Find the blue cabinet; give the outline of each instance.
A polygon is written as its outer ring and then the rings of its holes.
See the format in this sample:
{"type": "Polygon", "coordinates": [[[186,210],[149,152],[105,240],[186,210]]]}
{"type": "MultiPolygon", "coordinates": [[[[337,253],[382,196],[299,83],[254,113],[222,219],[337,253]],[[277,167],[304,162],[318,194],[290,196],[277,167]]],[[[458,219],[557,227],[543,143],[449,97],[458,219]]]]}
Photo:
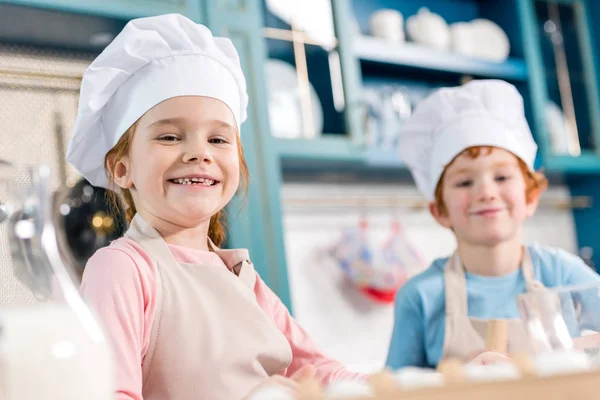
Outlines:
{"type": "Polygon", "coordinates": [[[250,182],[247,197],[241,192],[228,208],[228,247],[239,247],[248,248],[255,268],[267,284],[287,306],[291,307],[290,295],[288,282],[279,197],[279,186],[281,179],[278,156],[270,135],[264,88],[265,84],[263,71],[265,48],[261,35],[261,5],[259,0],[222,0],[207,2],[206,22],[216,36],[226,36],[232,39],[240,55],[241,62],[247,81],[249,98],[248,119],[241,127],[241,138],[250,173],[250,182]]]}
{"type": "MultiPolygon", "coordinates": [[[[507,80],[513,83],[529,98],[529,85],[530,69],[523,39],[523,28],[520,19],[519,0],[493,1],[463,0],[459,2],[448,0],[426,0],[422,1],[402,0],[331,0],[332,16],[335,38],[333,46],[318,46],[305,40],[304,43],[283,43],[271,32],[292,31],[292,26],[285,18],[285,12],[275,6],[283,7],[283,2],[264,0],[264,34],[269,57],[285,61],[297,67],[302,67],[303,60],[298,58],[298,47],[303,45],[308,69],[308,77],[320,97],[326,121],[322,133],[315,138],[276,138],[275,142],[284,168],[300,169],[311,168],[316,164],[323,168],[346,169],[350,166],[360,169],[395,170],[404,168],[392,144],[380,145],[381,140],[373,139],[373,131],[368,128],[371,109],[367,94],[376,93],[382,88],[401,86],[421,98],[433,88],[460,84],[465,78],[494,78],[507,80]],[[448,23],[467,21],[477,18],[490,18],[504,29],[511,43],[511,56],[504,62],[491,62],[409,43],[393,43],[370,36],[369,17],[379,9],[391,9],[400,12],[406,18],[417,13],[420,7],[427,7],[433,12],[439,13],[448,23]],[[341,70],[341,82],[345,99],[343,109],[334,109],[331,94],[335,89],[334,75],[322,60],[330,59],[333,52],[338,54],[341,70]]],[[[534,115],[536,111],[532,106],[530,114],[534,115]]],[[[418,101],[412,98],[412,106],[418,101]]],[[[279,39],[286,35],[279,33],[279,39]]]]}
{"type": "MultiPolygon", "coordinates": [[[[436,87],[457,85],[469,79],[492,78],[507,80],[515,85],[524,97],[528,119],[540,148],[538,164],[553,172],[564,173],[600,173],[600,112],[593,27],[600,16],[595,2],[584,0],[485,0],[331,0],[336,42],[335,51],[339,51],[343,89],[347,100],[341,117],[328,105],[332,82],[321,77],[330,75],[328,70],[319,64],[319,54],[325,51],[306,44],[306,58],[310,80],[321,98],[325,119],[333,119],[335,123],[325,124],[323,132],[318,138],[275,139],[283,163],[297,169],[316,163],[334,168],[354,165],[363,168],[403,168],[401,160],[394,160],[393,151],[373,145],[367,125],[369,109],[365,95],[388,87],[401,87],[413,97],[412,105],[436,87]],[[370,18],[377,10],[388,9],[398,11],[404,16],[405,28],[407,18],[417,14],[422,6],[438,14],[449,24],[487,18],[502,28],[510,42],[510,56],[502,62],[491,62],[409,42],[393,43],[370,36],[370,18]],[[553,20],[557,23],[564,45],[568,67],[567,71],[557,66],[555,59],[560,58],[561,46],[551,46],[556,40],[549,32],[553,20]],[[569,102],[578,110],[576,122],[568,126],[569,102]],[[569,150],[566,142],[574,140],[580,145],[580,152],[569,150]],[[559,10],[553,18],[547,13],[551,6],[559,10]],[[566,127],[557,128],[557,117],[562,117],[566,127]],[[564,88],[570,86],[570,92],[566,93],[564,88]]],[[[266,34],[268,57],[284,60],[293,65],[298,63],[296,45],[285,45],[266,34]]],[[[268,8],[270,0],[263,0],[265,30],[291,30],[291,25],[281,18],[282,11],[268,8]]]]}
{"type": "Polygon", "coordinates": [[[179,13],[184,14],[197,21],[203,21],[202,8],[202,0],[0,0],[0,6],[3,4],[9,4],[53,10],[119,18],[128,19],[145,16],[169,13],[179,13]]]}
{"type": "Polygon", "coordinates": [[[600,106],[598,92],[598,83],[593,28],[592,21],[597,21],[600,15],[589,11],[596,2],[584,0],[566,0],[555,2],[537,0],[519,1],[522,24],[528,33],[524,38],[527,45],[527,52],[530,74],[529,84],[534,115],[533,125],[544,161],[544,165],[548,170],[570,174],[600,174],[600,106]],[[553,118],[552,109],[562,112],[563,122],[559,117],[553,118]]]}

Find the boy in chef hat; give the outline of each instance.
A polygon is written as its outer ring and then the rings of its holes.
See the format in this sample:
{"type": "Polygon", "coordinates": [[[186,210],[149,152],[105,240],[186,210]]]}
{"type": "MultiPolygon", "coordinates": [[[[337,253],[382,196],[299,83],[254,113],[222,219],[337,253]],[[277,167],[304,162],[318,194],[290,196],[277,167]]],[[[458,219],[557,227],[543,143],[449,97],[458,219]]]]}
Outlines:
{"type": "Polygon", "coordinates": [[[114,347],[117,366],[117,399],[162,399],[242,399],[273,382],[294,391],[298,379],[314,376],[322,383],[358,376],[322,354],[280,300],[257,275],[246,249],[220,250],[225,236],[220,216],[240,185],[246,185],[248,176],[239,134],[246,115],[248,96],[238,54],[229,39],[213,37],[209,29],[177,14],[132,20],[84,73],[77,119],[66,157],[92,185],[116,190],[126,207],[129,227],[125,235],[95,253],[86,264],[81,290],[84,298],[93,306],[103,322],[114,347]]]}
{"type": "MultiPolygon", "coordinates": [[[[537,148],[525,118],[522,97],[513,85],[499,80],[470,81],[461,87],[440,89],[421,102],[401,132],[400,157],[408,166],[419,189],[428,199],[430,213],[440,225],[451,230],[456,238],[456,251],[448,257],[435,260],[428,269],[408,281],[399,291],[395,304],[395,322],[387,362],[388,367],[395,369],[406,366],[435,367],[445,358],[456,358],[466,361],[484,349],[489,320],[501,320],[508,338],[506,349],[499,350],[510,353],[529,351],[529,342],[517,309],[516,295],[540,287],[600,283],[600,277],[579,258],[564,251],[537,245],[524,245],[522,235],[524,222],[535,213],[540,196],[548,184],[546,178],[533,168],[537,148]]],[[[485,353],[483,362],[503,357],[485,353]]]]}

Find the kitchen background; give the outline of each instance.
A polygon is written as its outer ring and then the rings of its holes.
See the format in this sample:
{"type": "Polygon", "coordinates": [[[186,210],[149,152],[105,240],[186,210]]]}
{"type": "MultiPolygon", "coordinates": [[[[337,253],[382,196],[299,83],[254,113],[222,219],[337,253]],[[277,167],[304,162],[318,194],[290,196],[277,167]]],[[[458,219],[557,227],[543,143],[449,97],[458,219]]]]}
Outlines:
{"type": "MultiPolygon", "coordinates": [[[[391,274],[397,284],[425,268],[435,258],[450,254],[454,238],[432,220],[406,169],[396,155],[396,136],[418,102],[434,88],[458,85],[471,79],[498,78],[514,83],[524,96],[528,119],[540,148],[537,163],[552,181],[539,210],[526,227],[526,241],[558,246],[581,256],[594,269],[600,247],[596,232],[600,209],[597,199],[600,179],[600,104],[597,68],[600,3],[594,0],[12,0],[0,0],[0,158],[21,165],[49,164],[54,170],[57,218],[64,230],[65,255],[81,270],[92,252],[123,232],[122,219],[110,217],[101,191],[86,185],[62,159],[75,117],[80,78],[87,65],[131,18],[173,12],[181,13],[209,26],[215,34],[231,36],[240,52],[250,91],[249,117],[241,132],[251,173],[250,197],[231,206],[229,246],[249,247],[258,271],[325,351],[358,371],[378,370],[384,362],[392,323],[392,303],[360,289],[360,266],[347,261],[358,251],[370,251],[377,263],[369,282],[379,282],[391,274]]],[[[13,275],[6,232],[0,232],[0,304],[36,301],[13,275]]],[[[10,192],[2,186],[0,196],[4,201],[10,192]]]]}

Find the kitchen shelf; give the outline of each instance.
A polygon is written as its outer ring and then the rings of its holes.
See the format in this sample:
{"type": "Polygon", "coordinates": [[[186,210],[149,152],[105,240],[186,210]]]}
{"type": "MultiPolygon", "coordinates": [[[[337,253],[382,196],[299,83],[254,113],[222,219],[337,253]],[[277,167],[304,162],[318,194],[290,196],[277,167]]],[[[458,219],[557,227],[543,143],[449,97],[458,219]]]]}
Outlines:
{"type": "Polygon", "coordinates": [[[510,58],[504,62],[499,63],[463,56],[453,52],[434,49],[412,43],[406,43],[398,44],[367,36],[358,36],[353,39],[353,49],[356,56],[362,61],[367,61],[399,66],[438,71],[461,74],[474,75],[483,77],[517,81],[525,81],[528,77],[527,65],[523,59],[510,58]]]}
{"type": "Polygon", "coordinates": [[[281,160],[288,165],[325,168],[345,166],[349,168],[380,169],[405,169],[405,165],[400,161],[396,152],[391,150],[364,148],[352,143],[345,135],[325,135],[315,139],[287,139],[275,138],[276,146],[281,160]]]}
{"type": "MultiPolygon", "coordinates": [[[[384,149],[365,148],[353,143],[344,135],[327,134],[315,139],[290,139],[274,138],[279,156],[284,166],[296,169],[303,169],[315,171],[357,171],[361,170],[365,172],[382,170],[403,172],[407,171],[407,167],[400,159],[396,151],[384,149]]],[[[547,155],[543,157],[543,162],[541,166],[546,173],[573,174],[595,174],[600,173],[600,158],[594,151],[583,151],[581,155],[577,157],[565,155],[547,155]]]]}
{"type": "Polygon", "coordinates": [[[544,169],[550,172],[557,172],[569,174],[596,174],[600,173],[600,158],[598,154],[592,151],[582,151],[581,155],[576,157],[565,155],[548,155],[544,157],[543,166],[544,169]]]}
{"type": "Polygon", "coordinates": [[[278,152],[281,159],[291,161],[326,161],[348,163],[358,163],[363,161],[362,154],[354,144],[344,135],[327,135],[314,139],[291,139],[275,138],[276,146],[278,152]]]}

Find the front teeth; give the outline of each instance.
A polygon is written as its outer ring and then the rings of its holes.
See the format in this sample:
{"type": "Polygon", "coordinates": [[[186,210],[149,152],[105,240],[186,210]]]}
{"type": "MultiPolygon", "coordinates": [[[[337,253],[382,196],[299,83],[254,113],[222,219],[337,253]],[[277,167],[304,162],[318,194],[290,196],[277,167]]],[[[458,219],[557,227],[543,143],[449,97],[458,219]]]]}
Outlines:
{"type": "Polygon", "coordinates": [[[205,186],[210,186],[214,185],[215,181],[213,180],[202,178],[178,178],[180,179],[176,179],[172,180],[176,183],[181,184],[193,185],[191,184],[201,184],[205,186]]]}

